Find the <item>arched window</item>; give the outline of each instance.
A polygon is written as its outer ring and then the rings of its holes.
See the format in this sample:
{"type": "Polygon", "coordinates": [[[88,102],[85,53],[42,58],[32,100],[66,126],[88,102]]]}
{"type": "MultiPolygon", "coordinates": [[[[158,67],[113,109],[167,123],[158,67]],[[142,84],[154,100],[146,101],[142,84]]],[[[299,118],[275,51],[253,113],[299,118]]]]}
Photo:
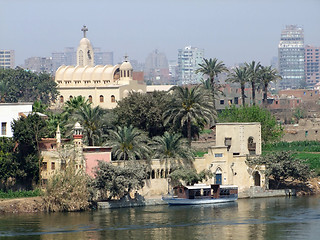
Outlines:
{"type": "Polygon", "coordinates": [[[113,104],[116,100],[115,101],[115,96],[113,95],[111,95],[111,101],[113,104]]]}
{"type": "Polygon", "coordinates": [[[248,139],[248,150],[250,155],[252,155],[256,154],[256,142],[255,144],[254,139],[251,135],[248,139]]]}
{"type": "Polygon", "coordinates": [[[72,100],[73,98],[73,96],[71,94],[69,97],[69,100],[72,100]]]}
{"type": "Polygon", "coordinates": [[[93,96],[89,95],[89,102],[92,103],[92,97],[93,96]]]}
{"type": "Polygon", "coordinates": [[[124,69],[123,73],[124,71],[124,77],[126,77],[126,71],[124,69]]]}
{"type": "Polygon", "coordinates": [[[62,96],[60,96],[60,103],[63,103],[64,101],[64,97],[62,96]]]}
{"type": "Polygon", "coordinates": [[[127,70],[127,77],[130,77],[129,70],[127,70]]]}
{"type": "Polygon", "coordinates": [[[100,95],[100,102],[103,103],[104,102],[104,98],[103,95],[100,95]]]}
{"type": "Polygon", "coordinates": [[[155,179],[155,170],[152,170],[151,177],[153,179],[155,179]]]}

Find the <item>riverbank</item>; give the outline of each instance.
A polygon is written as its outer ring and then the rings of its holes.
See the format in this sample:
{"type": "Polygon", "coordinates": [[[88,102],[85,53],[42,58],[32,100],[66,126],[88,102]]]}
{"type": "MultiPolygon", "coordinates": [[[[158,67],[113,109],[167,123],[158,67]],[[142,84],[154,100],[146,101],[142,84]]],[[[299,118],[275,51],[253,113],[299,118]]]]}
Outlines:
{"type": "Polygon", "coordinates": [[[0,199],[0,213],[32,213],[41,212],[45,211],[44,204],[42,197],[30,197],[28,198],[5,199],[0,199]]]}

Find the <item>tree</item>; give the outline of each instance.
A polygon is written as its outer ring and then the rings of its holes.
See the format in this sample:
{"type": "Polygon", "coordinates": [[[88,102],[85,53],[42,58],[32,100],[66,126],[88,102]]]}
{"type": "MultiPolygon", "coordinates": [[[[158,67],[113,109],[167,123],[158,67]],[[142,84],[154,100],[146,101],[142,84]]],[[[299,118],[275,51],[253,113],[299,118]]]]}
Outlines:
{"type": "Polygon", "coordinates": [[[42,103],[41,100],[37,101],[37,100],[33,103],[32,110],[34,112],[36,112],[46,114],[48,107],[48,106],[42,103]]]}
{"type": "Polygon", "coordinates": [[[213,101],[206,97],[199,85],[190,89],[186,87],[176,86],[172,88],[174,96],[166,111],[164,112],[163,116],[165,125],[172,123],[182,128],[185,123],[187,126],[187,134],[188,138],[189,146],[191,146],[191,129],[192,123],[200,123],[211,124],[216,117],[216,112],[214,109],[213,101]]]}
{"type": "Polygon", "coordinates": [[[245,92],[245,84],[249,81],[250,77],[250,70],[246,67],[236,67],[230,75],[229,74],[228,81],[230,81],[235,83],[239,83],[241,88],[242,101],[242,105],[245,106],[245,97],[246,99],[245,92]]]}
{"type": "Polygon", "coordinates": [[[250,166],[257,165],[265,165],[266,169],[265,173],[267,178],[271,177],[275,180],[276,184],[276,188],[278,188],[280,184],[289,179],[294,180],[298,180],[305,181],[313,175],[310,169],[308,164],[307,164],[302,160],[294,158],[293,153],[285,151],[280,152],[275,152],[255,158],[248,158],[247,161],[250,166]]]}
{"type": "Polygon", "coordinates": [[[47,136],[46,121],[36,114],[29,114],[26,118],[22,117],[21,116],[18,120],[14,120],[12,125],[13,133],[13,140],[18,143],[16,150],[16,160],[18,165],[19,173],[17,176],[18,180],[19,180],[29,188],[30,188],[33,182],[37,183],[39,180],[40,174],[40,167],[41,159],[39,146],[39,142],[42,138],[47,136]]]}
{"type": "Polygon", "coordinates": [[[149,94],[143,94],[135,92],[130,92],[127,97],[119,101],[117,107],[112,110],[115,116],[114,125],[123,125],[127,126],[131,125],[139,129],[148,133],[149,137],[160,136],[165,132],[166,128],[163,121],[162,116],[168,105],[172,96],[166,92],[155,91],[149,94]]]}
{"type": "Polygon", "coordinates": [[[255,105],[255,98],[256,84],[258,84],[260,71],[261,70],[261,66],[260,62],[256,63],[257,62],[253,61],[250,63],[245,63],[245,65],[248,69],[250,73],[249,80],[250,84],[251,82],[252,93],[252,97],[253,105],[255,105]]]}
{"type": "Polygon", "coordinates": [[[209,170],[203,170],[199,173],[197,173],[195,169],[183,167],[180,167],[171,172],[169,176],[174,185],[183,185],[182,181],[187,185],[191,185],[195,184],[204,180],[208,180],[208,179],[213,177],[213,173],[209,170]]]}
{"type": "Polygon", "coordinates": [[[218,118],[220,122],[261,122],[261,133],[262,141],[265,143],[276,141],[280,139],[283,133],[283,129],[280,124],[278,124],[275,117],[266,109],[261,108],[258,106],[254,106],[248,107],[248,106],[237,108],[235,106],[231,106],[231,107],[221,111],[218,118]]]}
{"type": "MultiPolygon", "coordinates": [[[[200,68],[196,70],[196,73],[201,73],[202,75],[206,75],[210,80],[211,93],[214,100],[213,101],[215,100],[216,92],[217,94],[216,88],[219,88],[219,84],[218,86],[216,86],[215,77],[219,76],[217,75],[224,72],[228,72],[228,70],[225,66],[225,65],[222,61],[218,62],[218,59],[215,58],[213,59],[210,58],[209,60],[204,58],[204,63],[200,64],[199,63],[200,68]]],[[[215,102],[213,102],[214,107],[215,109],[215,102]]]]}
{"type": "Polygon", "coordinates": [[[277,70],[272,68],[272,66],[268,66],[266,67],[262,66],[261,69],[259,76],[261,83],[261,87],[262,87],[264,92],[263,97],[263,104],[266,108],[267,104],[267,99],[268,87],[270,82],[275,82],[278,80],[282,79],[280,75],[278,74],[277,70]]]}
{"type": "Polygon", "coordinates": [[[68,124],[69,128],[73,127],[76,122],[79,122],[83,128],[84,141],[88,143],[89,146],[94,146],[102,144],[103,140],[102,141],[103,131],[105,124],[104,116],[106,112],[106,111],[99,106],[93,107],[90,106],[92,105],[84,105],[79,107],[79,109],[75,110],[75,111],[72,118],[71,124],[68,124]]]}
{"type": "Polygon", "coordinates": [[[0,138],[0,187],[1,185],[4,191],[5,191],[9,189],[15,183],[16,177],[18,173],[18,168],[14,153],[13,151],[15,144],[12,138],[9,138],[4,137],[0,138]]]}
{"type": "Polygon", "coordinates": [[[129,127],[125,126],[123,127],[119,126],[114,130],[109,130],[106,144],[112,147],[112,154],[119,160],[133,160],[138,159],[149,158],[150,150],[148,143],[148,139],[146,135],[141,131],[131,125],[129,127]]]}
{"type": "Polygon", "coordinates": [[[36,73],[17,67],[19,68],[13,69],[0,69],[0,88],[1,92],[0,92],[2,100],[6,102],[16,102],[20,101],[27,102],[33,102],[37,100],[41,100],[44,104],[48,104],[55,100],[58,94],[57,85],[51,76],[47,73],[36,73]]]}
{"type": "Polygon", "coordinates": [[[94,186],[99,190],[105,193],[109,193],[109,199],[115,197],[119,198],[130,193],[132,190],[136,190],[140,189],[144,186],[146,177],[147,177],[146,170],[146,165],[139,164],[130,162],[123,167],[119,166],[114,166],[108,162],[99,161],[96,169],[95,170],[94,186]]]}

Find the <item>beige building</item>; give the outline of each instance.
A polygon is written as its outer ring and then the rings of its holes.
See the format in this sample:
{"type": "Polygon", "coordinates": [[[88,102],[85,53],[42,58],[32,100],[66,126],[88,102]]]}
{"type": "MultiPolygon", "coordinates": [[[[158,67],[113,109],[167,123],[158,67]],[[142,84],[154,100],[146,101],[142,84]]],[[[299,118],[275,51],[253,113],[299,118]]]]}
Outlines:
{"type": "Polygon", "coordinates": [[[57,102],[57,106],[61,105],[69,99],[80,95],[86,97],[95,106],[99,106],[110,109],[115,107],[117,103],[116,102],[127,96],[131,91],[145,93],[146,91],[146,84],[133,80],[133,69],[126,55],[125,60],[122,64],[118,64],[114,66],[110,65],[98,65],[94,66],[94,55],[93,48],[90,42],[86,37],[86,32],[88,29],[84,26],[82,29],[84,36],[80,41],[77,51],[77,66],[60,66],[56,72],[55,80],[58,85],[58,90],[60,94],[57,102]]]}
{"type": "Polygon", "coordinates": [[[6,50],[0,49],[0,68],[8,69],[9,68],[14,68],[15,66],[15,51],[13,50],[6,50]]]}

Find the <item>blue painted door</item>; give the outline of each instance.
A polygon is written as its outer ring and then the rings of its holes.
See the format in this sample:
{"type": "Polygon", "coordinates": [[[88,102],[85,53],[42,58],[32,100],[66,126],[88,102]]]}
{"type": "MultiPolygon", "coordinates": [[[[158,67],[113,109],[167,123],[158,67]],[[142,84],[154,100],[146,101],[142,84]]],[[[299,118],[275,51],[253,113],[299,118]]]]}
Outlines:
{"type": "Polygon", "coordinates": [[[215,184],[222,184],[222,175],[223,174],[219,173],[217,174],[216,175],[215,180],[215,184]]]}

